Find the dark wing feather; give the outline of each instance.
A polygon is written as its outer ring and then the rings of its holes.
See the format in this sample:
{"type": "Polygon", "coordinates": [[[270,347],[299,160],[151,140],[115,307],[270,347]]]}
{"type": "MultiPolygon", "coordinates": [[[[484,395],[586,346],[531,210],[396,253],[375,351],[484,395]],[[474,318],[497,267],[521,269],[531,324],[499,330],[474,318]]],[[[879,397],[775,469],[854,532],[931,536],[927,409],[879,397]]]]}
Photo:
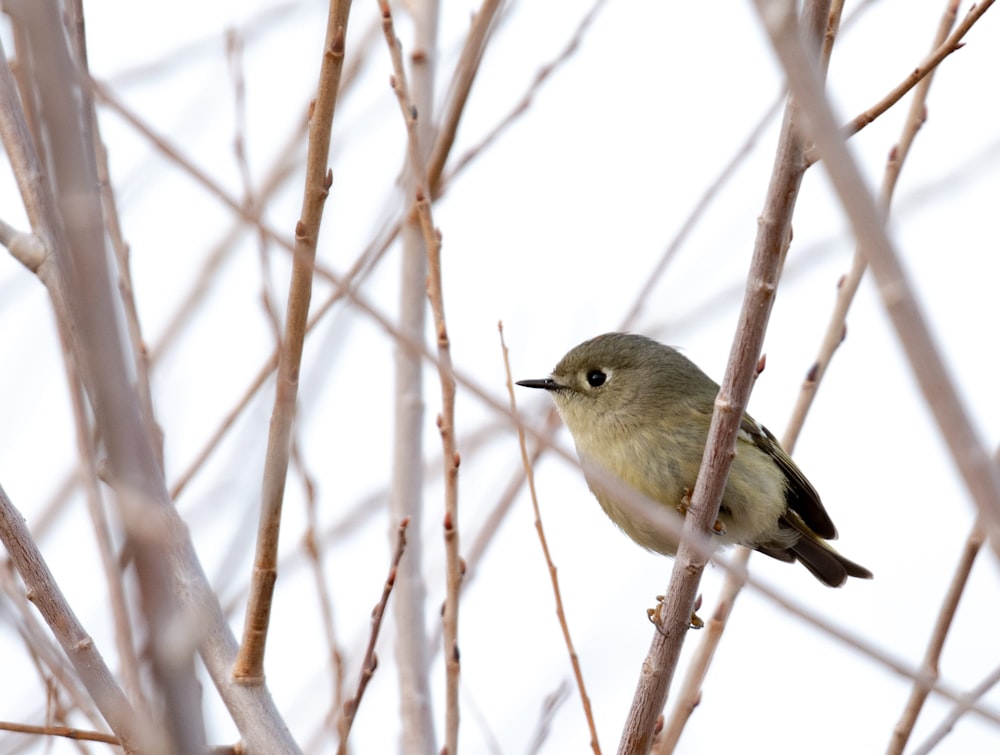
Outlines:
{"type": "Polygon", "coordinates": [[[836,529],[820,500],[819,495],[774,437],[767,429],[745,414],[740,428],[758,448],[771,457],[784,474],[787,482],[786,500],[789,508],[797,514],[809,529],[822,539],[834,539],[838,536],[836,529]]]}

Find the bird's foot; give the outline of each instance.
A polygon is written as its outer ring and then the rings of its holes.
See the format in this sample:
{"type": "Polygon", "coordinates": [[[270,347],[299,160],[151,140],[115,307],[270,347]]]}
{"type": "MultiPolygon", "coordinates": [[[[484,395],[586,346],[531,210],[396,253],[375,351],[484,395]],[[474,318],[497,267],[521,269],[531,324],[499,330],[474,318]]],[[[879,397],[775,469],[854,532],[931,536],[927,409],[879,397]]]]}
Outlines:
{"type": "Polygon", "coordinates": [[[686,487],[683,490],[683,495],[680,503],[676,508],[683,518],[688,512],[691,501],[691,495],[692,491],[686,487]]]}
{"type": "MultiPolygon", "coordinates": [[[[683,495],[680,503],[676,508],[682,517],[685,517],[689,510],[691,501],[691,495],[692,491],[685,486],[683,495]]],[[[722,536],[726,534],[726,528],[721,519],[716,519],[711,529],[715,535],[722,536]]]]}
{"type": "MultiPolygon", "coordinates": [[[[650,622],[656,626],[658,631],[663,631],[663,603],[665,598],[662,594],[656,596],[657,605],[653,608],[647,609],[647,616],[650,622]]],[[[691,613],[688,626],[691,629],[700,629],[704,627],[704,621],[698,616],[696,612],[700,607],[702,599],[700,593],[695,601],[694,608],[691,613]]]]}

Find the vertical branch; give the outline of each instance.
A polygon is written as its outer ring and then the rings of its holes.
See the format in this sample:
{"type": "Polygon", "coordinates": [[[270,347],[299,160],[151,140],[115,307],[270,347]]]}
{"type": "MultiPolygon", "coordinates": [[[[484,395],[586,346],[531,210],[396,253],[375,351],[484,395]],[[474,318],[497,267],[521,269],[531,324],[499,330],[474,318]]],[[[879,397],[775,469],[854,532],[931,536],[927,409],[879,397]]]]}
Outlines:
{"type": "Polygon", "coordinates": [[[458,692],[460,669],[458,638],[458,602],[463,568],[460,557],[458,519],[458,470],[460,459],[455,438],[454,416],[455,380],[445,316],[441,272],[441,238],[433,223],[427,174],[417,122],[418,112],[409,95],[399,42],[395,35],[390,8],[385,0],[380,0],[385,35],[392,59],[394,74],[391,83],[398,100],[406,126],[410,168],[414,176],[416,209],[427,253],[427,294],[433,315],[442,398],[442,409],[437,422],[442,441],[445,490],[444,534],[446,557],[446,594],[443,618],[446,677],[446,708],[445,751],[451,755],[457,752],[459,719],[458,692]]]}
{"type": "MultiPolygon", "coordinates": [[[[91,87],[80,86],[83,136],[93,146],[105,225],[110,244],[117,263],[117,284],[136,373],[135,385],[144,423],[160,467],[163,468],[163,433],[155,417],[149,376],[150,360],[140,323],[131,274],[131,255],[121,227],[115,195],[111,184],[107,152],[100,132],[91,87]]],[[[82,0],[71,0],[68,11],[77,62],[81,73],[89,78],[85,27],[82,0]]]]}
{"type": "MultiPolygon", "coordinates": [[[[643,753],[649,751],[656,721],[662,711],[692,613],[700,579],[706,560],[695,543],[705,538],[717,515],[735,449],[736,434],[747,403],[791,229],[791,218],[804,170],[804,144],[795,121],[795,101],[788,102],[765,205],[761,215],[741,313],[724,377],[717,397],[703,457],[664,603],[653,619],[657,630],[646,658],[619,745],[619,753],[643,753]]],[[[805,25],[809,28],[812,40],[817,43],[826,27],[830,0],[814,0],[807,4],[805,25]]]]}
{"type": "MultiPolygon", "coordinates": [[[[423,432],[424,428],[423,363],[421,356],[398,339],[395,346],[395,440],[393,452],[393,475],[390,499],[390,520],[395,521],[407,518],[413,522],[411,543],[405,556],[407,567],[400,571],[393,608],[396,626],[406,628],[395,636],[402,736],[401,745],[405,751],[429,755],[437,750],[431,702],[430,677],[431,658],[425,620],[427,591],[422,569],[423,557],[423,432]]],[[[409,342],[423,343],[425,337],[426,311],[427,250],[417,214],[413,210],[412,205],[419,179],[411,163],[404,167],[404,216],[398,226],[402,249],[399,312],[399,327],[409,342]]],[[[434,99],[434,78],[437,54],[438,0],[423,0],[412,6],[415,39],[414,50],[411,56],[413,105],[419,113],[430,115],[434,99]]],[[[424,118],[418,126],[419,144],[432,144],[433,132],[430,118],[424,118]]],[[[383,11],[383,33],[387,29],[383,11]]]]}
{"type": "Polygon", "coordinates": [[[277,569],[277,552],[284,490],[289,460],[291,434],[297,395],[298,380],[312,288],[313,269],[324,204],[333,180],[328,165],[330,137],[342,69],[350,0],[331,0],[316,98],[311,109],[306,175],[301,215],[295,230],[295,242],[284,335],[280,350],[275,396],[267,447],[261,497],[261,508],[251,592],[248,600],[242,641],[232,676],[241,683],[260,685],[263,680],[263,660],[277,569]]]}
{"type": "MultiPolygon", "coordinates": [[[[836,350],[842,342],[846,331],[846,318],[867,266],[861,249],[857,247],[850,272],[838,283],[837,299],[817,356],[802,386],[788,427],[780,444],[791,454],[820,384],[836,350]]],[[[715,613],[708,623],[708,629],[691,664],[679,702],[666,729],[661,752],[671,751],[666,741],[676,743],[684,724],[700,696],[701,687],[720,639],[729,613],[742,584],[730,574],[727,578],[715,613]]],[[[900,138],[892,150],[884,172],[880,201],[884,211],[888,213],[898,176],[915,137],[923,123],[927,96],[933,75],[927,74],[917,85],[900,138]]],[[[948,6],[942,17],[931,50],[936,50],[944,43],[954,23],[958,4],[957,0],[948,0],[948,6]]],[[[838,3],[831,10],[831,17],[825,37],[821,61],[824,72],[830,55],[842,4],[838,3]]],[[[750,551],[742,549],[736,557],[746,562],[750,551]]]]}
{"type": "Polygon", "coordinates": [[[94,530],[94,535],[108,587],[109,598],[122,674],[127,692],[142,715],[148,713],[140,679],[140,669],[123,576],[115,555],[112,537],[98,480],[96,451],[87,421],[87,411],[76,365],[68,344],[64,344],[71,402],[76,421],[76,436],[80,459],[79,474],[82,479],[87,506],[94,530]]]}

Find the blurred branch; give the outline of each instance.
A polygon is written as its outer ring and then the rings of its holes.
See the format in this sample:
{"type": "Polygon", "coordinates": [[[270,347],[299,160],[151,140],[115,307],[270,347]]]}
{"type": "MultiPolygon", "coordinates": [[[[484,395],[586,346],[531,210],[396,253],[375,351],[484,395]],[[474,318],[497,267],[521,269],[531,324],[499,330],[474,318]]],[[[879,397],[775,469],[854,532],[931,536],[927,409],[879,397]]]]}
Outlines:
{"type": "Polygon", "coordinates": [[[546,740],[551,732],[552,724],[562,705],[569,696],[570,685],[563,679],[555,690],[545,697],[533,735],[530,740],[530,745],[526,751],[530,755],[536,755],[541,752],[546,740]]]}
{"type": "MultiPolygon", "coordinates": [[[[391,489],[389,508],[392,521],[407,517],[413,522],[411,541],[397,588],[393,609],[396,626],[407,629],[396,633],[395,645],[401,726],[400,749],[419,755],[431,755],[438,751],[432,706],[432,656],[427,639],[427,589],[423,573],[424,549],[424,434],[425,412],[423,364],[419,354],[400,341],[395,341],[394,430],[391,489]]],[[[413,51],[409,57],[413,80],[412,99],[404,108],[421,116],[411,130],[409,114],[405,113],[408,145],[402,168],[402,199],[397,227],[401,250],[398,324],[409,341],[424,341],[426,326],[429,247],[423,235],[421,221],[413,205],[419,187],[428,179],[420,166],[434,137],[432,117],[438,54],[438,1],[426,0],[409,6],[413,27],[413,51]],[[414,149],[420,153],[416,162],[411,155],[414,149]]],[[[379,6],[381,27],[391,58],[393,87],[405,85],[405,69],[387,6],[379,6]]]]}
{"type": "MultiPolygon", "coordinates": [[[[63,346],[80,459],[79,472],[109,593],[109,599],[124,684],[142,719],[149,719],[148,701],[140,681],[140,666],[123,577],[115,556],[113,539],[98,479],[98,458],[94,434],[89,420],[78,367],[73,356],[71,344],[64,342],[63,346]]],[[[105,225],[117,261],[118,287],[134,358],[136,391],[147,433],[162,471],[163,465],[163,433],[155,419],[149,377],[149,361],[142,335],[131,279],[129,250],[124,240],[108,168],[107,153],[100,132],[92,97],[87,87],[80,87],[84,138],[93,143],[105,225]]],[[[82,0],[74,0],[69,5],[69,25],[73,32],[73,41],[79,65],[87,71],[86,39],[82,0]]]]}
{"type": "Polygon", "coordinates": [[[12,158],[23,197],[35,233],[42,238],[50,255],[37,270],[49,290],[63,342],[69,345],[80,370],[108,456],[111,483],[117,493],[119,508],[130,537],[144,546],[137,549],[136,568],[152,645],[153,670],[164,704],[166,720],[146,735],[162,739],[162,746],[193,750],[203,746],[203,727],[194,689],[193,650],[187,655],[176,645],[168,652],[161,631],[179,614],[167,555],[174,537],[183,537],[172,527],[160,470],[141,419],[137,396],[128,378],[124,351],[114,324],[116,316],[105,252],[105,240],[92,139],[80,106],[77,64],[69,51],[58,9],[53,2],[18,2],[7,5],[14,23],[23,29],[25,46],[18,54],[32,60],[34,79],[31,83],[38,96],[43,117],[38,125],[49,159],[44,169],[20,127],[13,125],[20,117],[6,80],[4,141],[12,158]],[[144,528],[166,511],[164,525],[155,532],[144,528]]]}
{"type": "Polygon", "coordinates": [[[300,367],[311,296],[314,263],[324,204],[332,182],[328,164],[330,137],[343,65],[345,38],[351,0],[331,0],[316,98],[310,115],[309,142],[301,217],[297,224],[284,332],[278,363],[276,389],[263,476],[260,519],[251,592],[248,601],[242,642],[233,670],[233,678],[241,683],[258,685],[263,683],[263,661],[274,587],[277,576],[277,554],[283,497],[289,459],[291,432],[295,411],[300,367]]]}
{"type": "Polygon", "coordinates": [[[306,531],[302,539],[303,550],[308,558],[315,584],[316,596],[329,658],[331,699],[330,708],[326,720],[332,723],[341,707],[343,698],[344,676],[343,654],[338,643],[333,613],[332,591],[324,567],[324,552],[323,541],[319,534],[318,508],[315,483],[312,476],[307,472],[297,439],[293,439],[292,450],[293,461],[300,472],[306,504],[306,531]]]}
{"type": "MultiPolygon", "coordinates": [[[[117,262],[117,286],[127,331],[131,345],[131,354],[135,372],[135,388],[142,414],[142,418],[160,468],[163,469],[163,433],[156,420],[149,377],[150,359],[142,333],[132,280],[130,252],[121,227],[117,204],[108,166],[108,158],[96,113],[91,88],[81,85],[78,89],[81,100],[81,126],[83,139],[92,145],[104,219],[104,228],[117,262]]],[[[89,71],[82,0],[72,0],[68,5],[67,12],[78,69],[82,74],[89,71]]]]}
{"type": "Polygon", "coordinates": [[[32,91],[39,93],[45,118],[38,125],[51,152],[51,168],[44,172],[34,152],[11,88],[5,62],[0,70],[0,130],[34,232],[42,239],[49,254],[36,269],[48,289],[62,337],[73,350],[108,457],[108,480],[116,493],[119,513],[131,543],[151,645],[153,668],[166,720],[145,735],[158,738],[157,745],[185,752],[204,749],[199,690],[194,675],[193,649],[197,643],[207,668],[246,743],[261,750],[293,752],[297,750],[265,689],[241,692],[227,681],[236,645],[183,526],[171,504],[126,366],[126,347],[119,338],[107,256],[92,141],[85,141],[77,89],[83,76],[68,53],[58,12],[51,2],[21,2],[7,4],[24,40],[33,64],[32,91]]]}
{"type": "Polygon", "coordinates": [[[145,718],[148,713],[146,696],[141,685],[140,666],[123,576],[114,549],[114,544],[97,473],[98,465],[97,453],[87,419],[87,408],[76,363],[68,344],[64,344],[69,391],[73,412],[76,418],[76,435],[79,457],[79,472],[94,533],[94,537],[108,589],[109,599],[123,681],[130,698],[139,710],[140,718],[145,718]]]}
{"type": "Polygon", "coordinates": [[[630,331],[637,321],[653,290],[699,221],[706,212],[718,194],[733,177],[738,167],[751,153],[758,140],[770,123],[784,99],[784,95],[780,95],[758,121],[742,144],[733,154],[714,179],[706,188],[684,220],[651,272],[645,277],[645,281],[634,299],[631,307],[626,314],[619,329],[625,331],[630,331]]]}

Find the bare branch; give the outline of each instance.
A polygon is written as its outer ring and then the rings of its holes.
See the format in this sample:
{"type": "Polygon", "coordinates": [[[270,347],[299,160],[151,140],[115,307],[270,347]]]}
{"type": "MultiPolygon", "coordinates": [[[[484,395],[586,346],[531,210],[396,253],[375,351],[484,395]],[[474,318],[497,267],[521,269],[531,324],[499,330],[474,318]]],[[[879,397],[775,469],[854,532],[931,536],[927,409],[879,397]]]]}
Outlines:
{"type": "Polygon", "coordinates": [[[409,524],[409,519],[402,519],[397,530],[397,543],[387,578],[383,586],[382,596],[372,611],[371,620],[371,628],[356,692],[352,698],[345,702],[337,728],[340,735],[340,742],[338,746],[338,755],[346,755],[348,737],[358,708],[366,688],[377,667],[377,660],[375,649],[386,607],[398,574],[399,567],[406,547],[406,531],[409,524]]]}
{"type": "Polygon", "coordinates": [[[86,632],[66,600],[30,534],[23,518],[10,501],[4,490],[0,487],[0,538],[26,586],[29,598],[36,606],[60,644],[95,703],[125,749],[130,752],[153,745],[143,727],[90,636],[86,632]]]}
{"type": "Polygon", "coordinates": [[[415,184],[415,203],[427,256],[427,293],[434,319],[438,361],[438,370],[442,396],[442,408],[437,422],[442,442],[445,486],[445,510],[443,524],[446,559],[446,593],[443,617],[446,676],[446,706],[445,751],[451,755],[458,751],[460,657],[458,639],[458,604],[463,568],[459,547],[458,472],[460,461],[455,435],[454,411],[456,386],[444,309],[441,267],[441,237],[433,222],[427,171],[417,125],[418,112],[409,94],[399,41],[395,34],[390,8],[386,0],[380,0],[384,32],[395,72],[391,80],[406,127],[409,162],[415,184]]]}
{"type": "MultiPolygon", "coordinates": [[[[698,586],[706,560],[693,544],[703,539],[716,518],[734,453],[737,431],[747,404],[781,268],[790,238],[791,216],[805,167],[803,160],[804,145],[795,121],[795,102],[788,103],[765,204],[760,220],[743,305],[728,364],[715,405],[702,462],[664,602],[654,621],[657,628],[643,668],[619,747],[619,753],[647,752],[651,746],[654,727],[661,712],[691,618],[698,586]]],[[[826,27],[830,2],[808,2],[804,24],[814,42],[818,42],[826,27]]]]}
{"type": "Polygon", "coordinates": [[[351,0],[331,0],[316,98],[310,117],[308,157],[301,217],[296,226],[296,237],[284,332],[278,364],[276,391],[265,463],[259,528],[251,593],[248,601],[242,642],[232,677],[242,683],[260,685],[263,681],[263,660],[274,587],[277,576],[277,554],[283,497],[287,472],[300,366],[312,289],[313,269],[324,204],[332,181],[328,166],[330,136],[343,65],[345,38],[351,0]]]}
{"type": "MultiPolygon", "coordinates": [[[[556,605],[556,613],[567,649],[584,712],[590,731],[592,749],[596,755],[600,755],[601,751],[589,696],[587,693],[581,666],[571,636],[563,605],[556,567],[550,553],[542,522],[534,480],[533,468],[529,459],[523,425],[518,424],[518,437],[523,467],[532,503],[535,520],[535,527],[547,566],[556,605]]],[[[500,337],[511,413],[517,417],[517,407],[510,370],[508,349],[503,337],[503,325],[499,322],[498,327],[500,337]]]]}
{"type": "Polygon", "coordinates": [[[954,573],[950,587],[941,605],[923,661],[922,669],[926,679],[915,681],[905,708],[893,731],[887,751],[887,755],[897,755],[903,753],[917,719],[930,691],[931,684],[939,678],[939,663],[943,647],[957,610],[959,601],[965,589],[975,559],[984,541],[984,534],[977,521],[967,539],[954,573]]]}

